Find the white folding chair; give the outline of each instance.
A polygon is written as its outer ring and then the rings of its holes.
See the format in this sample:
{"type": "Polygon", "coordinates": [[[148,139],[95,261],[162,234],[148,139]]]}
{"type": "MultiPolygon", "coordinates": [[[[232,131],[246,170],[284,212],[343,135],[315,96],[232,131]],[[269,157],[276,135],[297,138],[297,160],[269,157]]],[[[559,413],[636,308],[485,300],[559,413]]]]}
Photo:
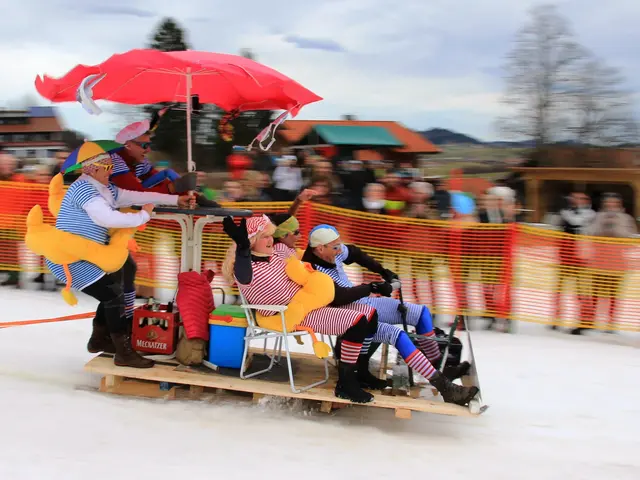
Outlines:
{"type": "Polygon", "coordinates": [[[325,375],[323,379],[314,383],[300,388],[296,388],[292,366],[289,344],[289,337],[301,337],[304,335],[310,335],[305,331],[297,331],[289,332],[286,328],[284,313],[287,309],[287,306],[271,305],[252,305],[247,303],[241,292],[240,294],[241,306],[244,310],[248,324],[247,333],[245,336],[245,342],[241,369],[240,370],[240,378],[245,379],[251,378],[271,371],[274,365],[280,363],[282,356],[283,345],[284,347],[288,370],[290,386],[293,393],[299,393],[320,385],[327,383],[329,379],[328,358],[324,358],[324,365],[325,375]],[[245,374],[246,365],[251,342],[256,340],[264,340],[264,354],[270,358],[270,362],[267,368],[249,374],[245,374]],[[280,315],[282,322],[282,331],[271,330],[260,327],[257,322],[255,316],[255,310],[262,310],[276,312],[280,315]],[[273,339],[275,343],[271,354],[267,353],[267,340],[273,339]]]}

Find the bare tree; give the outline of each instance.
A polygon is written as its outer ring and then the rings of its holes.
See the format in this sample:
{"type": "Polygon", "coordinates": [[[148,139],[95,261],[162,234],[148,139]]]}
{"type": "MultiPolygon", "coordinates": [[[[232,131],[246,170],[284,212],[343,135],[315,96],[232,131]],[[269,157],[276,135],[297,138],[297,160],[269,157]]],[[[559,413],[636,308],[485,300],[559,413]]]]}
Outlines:
{"type": "Polygon", "coordinates": [[[505,68],[506,72],[506,90],[503,101],[513,112],[510,116],[498,119],[498,125],[503,134],[513,137],[533,139],[538,147],[548,144],[561,137],[568,124],[566,109],[570,102],[570,85],[573,78],[572,69],[578,61],[584,57],[584,51],[575,40],[567,22],[558,12],[555,6],[544,5],[535,7],[530,11],[531,19],[517,34],[515,45],[509,54],[505,68]]]}
{"type": "Polygon", "coordinates": [[[633,114],[633,98],[631,93],[624,88],[624,79],[616,68],[609,67],[604,62],[590,54],[576,66],[571,93],[571,108],[572,124],[569,129],[572,134],[572,139],[583,145],[616,145],[628,143],[634,143],[638,141],[638,126],[633,114]]]}

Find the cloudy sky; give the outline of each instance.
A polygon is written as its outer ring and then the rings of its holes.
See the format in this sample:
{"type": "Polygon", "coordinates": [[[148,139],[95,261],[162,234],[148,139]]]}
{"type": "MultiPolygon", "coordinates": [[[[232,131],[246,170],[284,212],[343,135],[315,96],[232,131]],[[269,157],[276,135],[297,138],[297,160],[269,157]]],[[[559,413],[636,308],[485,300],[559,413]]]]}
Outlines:
{"type": "MultiPolygon", "coordinates": [[[[385,0],[316,0],[312,1],[252,0],[143,0],[24,0],[4,2],[0,25],[0,106],[10,106],[30,95],[38,99],[33,85],[36,74],[62,75],[78,63],[98,64],[114,53],[146,46],[154,28],[163,17],[172,16],[188,31],[187,38],[193,49],[231,53],[250,47],[260,61],[290,76],[325,99],[305,108],[298,118],[331,119],[349,113],[364,119],[395,119],[415,129],[449,128],[488,140],[499,138],[493,123],[502,110],[498,100],[503,88],[501,68],[514,35],[527,18],[527,10],[537,2],[497,0],[439,0],[400,2],[385,0]]],[[[568,16],[579,41],[624,73],[630,89],[640,93],[640,63],[638,59],[640,4],[629,0],[568,0],[556,2],[562,14],[568,16]]],[[[110,135],[126,121],[112,115],[88,116],[78,104],[59,104],[64,124],[98,138],[110,135]]]]}

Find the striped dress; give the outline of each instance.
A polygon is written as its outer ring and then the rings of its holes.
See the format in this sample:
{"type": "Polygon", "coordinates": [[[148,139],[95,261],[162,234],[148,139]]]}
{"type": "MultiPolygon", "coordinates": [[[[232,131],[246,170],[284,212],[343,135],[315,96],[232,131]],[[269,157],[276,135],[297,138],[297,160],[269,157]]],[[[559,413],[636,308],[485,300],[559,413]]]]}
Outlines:
{"type": "MultiPolygon", "coordinates": [[[[87,180],[80,178],[70,185],[63,199],[56,223],[57,229],[103,244],[107,244],[109,240],[108,229],[95,224],[83,207],[91,200],[101,195],[96,188],[87,180]]],[[[97,266],[87,261],[78,261],[68,265],[72,278],[71,288],[81,290],[94,283],[107,274],[97,266]]],[[[46,259],[46,264],[55,277],[62,282],[66,283],[66,276],[62,265],[55,264],[46,259]]],[[[109,183],[108,189],[112,194],[115,201],[118,196],[118,188],[109,183]]]]}
{"type": "MultiPolygon", "coordinates": [[[[277,255],[273,255],[266,260],[253,260],[251,264],[253,273],[251,283],[244,285],[236,280],[240,290],[246,300],[250,304],[275,305],[288,305],[292,298],[302,287],[288,277],[285,270],[286,264],[284,260],[277,255]]],[[[306,316],[301,325],[311,328],[317,333],[331,335],[341,335],[352,326],[364,315],[371,319],[375,310],[367,305],[354,303],[340,308],[325,307],[314,310],[306,316]]],[[[274,312],[257,310],[263,316],[271,316],[274,312]]]]}
{"type": "MultiPolygon", "coordinates": [[[[395,325],[402,324],[402,316],[398,310],[399,300],[387,297],[366,297],[355,301],[358,303],[369,305],[377,310],[379,322],[395,325]]],[[[316,270],[320,271],[329,275],[339,286],[346,287],[353,287],[353,284],[346,274],[344,267],[344,262],[348,257],[349,252],[347,246],[343,244],[341,252],[336,256],[335,263],[335,268],[331,268],[315,265],[316,270]]],[[[422,312],[423,306],[404,302],[407,307],[407,325],[417,326],[422,312]]]]}

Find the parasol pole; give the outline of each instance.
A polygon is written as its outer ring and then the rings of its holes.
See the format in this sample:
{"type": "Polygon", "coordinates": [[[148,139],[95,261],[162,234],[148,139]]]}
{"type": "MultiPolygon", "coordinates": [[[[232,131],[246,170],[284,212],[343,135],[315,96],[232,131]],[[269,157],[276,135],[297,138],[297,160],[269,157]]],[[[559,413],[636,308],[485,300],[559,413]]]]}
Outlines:
{"type": "Polygon", "coordinates": [[[191,125],[192,105],[191,101],[192,79],[191,68],[187,66],[186,83],[186,109],[187,143],[187,162],[188,172],[194,172],[196,168],[192,158],[192,134],[191,125]]]}

